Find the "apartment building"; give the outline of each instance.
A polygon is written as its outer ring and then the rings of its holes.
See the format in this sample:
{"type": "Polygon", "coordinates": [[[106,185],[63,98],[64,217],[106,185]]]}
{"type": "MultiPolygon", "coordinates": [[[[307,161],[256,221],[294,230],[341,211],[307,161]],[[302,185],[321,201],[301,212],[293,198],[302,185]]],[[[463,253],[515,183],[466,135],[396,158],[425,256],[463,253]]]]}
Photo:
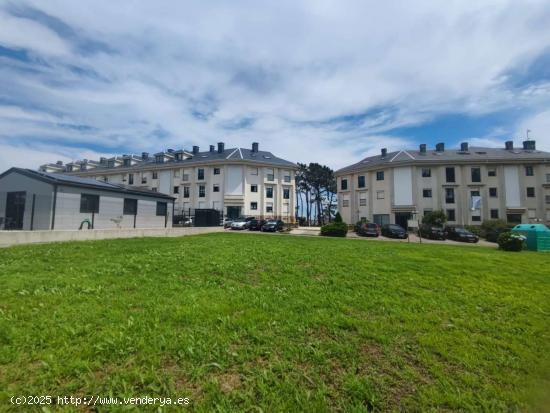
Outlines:
{"type": "Polygon", "coordinates": [[[60,162],[43,165],[39,168],[45,172],[57,172],[86,177],[91,177],[101,181],[123,184],[132,187],[149,189],[175,197],[175,214],[192,214],[195,209],[214,209],[222,211],[225,216],[232,218],[246,216],[281,219],[287,222],[294,222],[295,186],[295,173],[297,165],[289,161],[276,157],[271,152],[259,151],[259,143],[253,143],[250,148],[234,148],[226,149],[224,142],[219,142],[216,146],[211,144],[208,151],[200,151],[199,146],[193,146],[192,151],[169,149],[151,156],[144,152],[141,156],[129,155],[102,158],[98,161],[82,160],[64,165],[60,162]]]}
{"type": "Polygon", "coordinates": [[[428,212],[441,209],[445,211],[450,225],[479,225],[483,220],[500,218],[512,223],[550,222],[550,153],[537,150],[535,140],[525,140],[521,148],[515,148],[512,141],[506,142],[503,148],[470,147],[466,141],[459,149],[446,150],[444,143],[439,143],[430,151],[425,144],[421,144],[418,150],[405,150],[388,153],[386,149],[382,149],[380,155],[368,157],[359,162],[336,171],[339,210],[344,220],[351,223],[363,218],[379,224],[394,223],[406,227],[409,219],[414,218],[419,219],[428,212]]]}

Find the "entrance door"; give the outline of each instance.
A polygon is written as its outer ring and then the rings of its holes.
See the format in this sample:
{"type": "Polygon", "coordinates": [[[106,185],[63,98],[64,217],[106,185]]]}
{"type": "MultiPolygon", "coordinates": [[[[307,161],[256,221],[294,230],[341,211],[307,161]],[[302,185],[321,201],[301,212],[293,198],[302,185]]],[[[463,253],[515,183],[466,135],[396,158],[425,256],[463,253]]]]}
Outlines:
{"type": "Polygon", "coordinates": [[[24,215],[26,196],[26,192],[22,191],[20,192],[8,192],[7,194],[6,205],[5,228],[9,230],[22,230],[23,228],[24,215]]]}
{"type": "Polygon", "coordinates": [[[395,223],[405,229],[407,229],[407,221],[412,218],[412,214],[409,212],[398,212],[400,213],[395,213],[395,223]]]}
{"type": "Polygon", "coordinates": [[[235,219],[240,217],[241,215],[241,207],[239,206],[227,206],[227,218],[231,219],[235,219]]]}

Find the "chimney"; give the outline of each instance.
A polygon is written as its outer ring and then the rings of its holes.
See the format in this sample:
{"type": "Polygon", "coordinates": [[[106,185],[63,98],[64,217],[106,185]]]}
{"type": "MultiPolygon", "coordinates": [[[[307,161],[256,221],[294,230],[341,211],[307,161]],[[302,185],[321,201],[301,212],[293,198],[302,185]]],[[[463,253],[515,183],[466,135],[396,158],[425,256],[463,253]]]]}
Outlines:
{"type": "Polygon", "coordinates": [[[436,146],[436,152],[444,152],[444,143],[437,143],[436,146]]]}
{"type": "Polygon", "coordinates": [[[382,148],[381,151],[381,156],[384,157],[387,155],[387,148],[382,148]]]}
{"type": "Polygon", "coordinates": [[[420,144],[419,146],[419,150],[421,154],[425,154],[426,152],[426,144],[420,144]]]}
{"type": "Polygon", "coordinates": [[[215,150],[215,146],[214,145],[210,145],[209,150],[210,152],[214,152],[215,150]]]}
{"type": "Polygon", "coordinates": [[[224,151],[224,142],[218,142],[218,153],[223,153],[224,151]]]}
{"type": "Polygon", "coordinates": [[[192,153],[196,155],[197,153],[198,155],[199,150],[199,146],[193,146],[192,153]]]}
{"type": "Polygon", "coordinates": [[[253,142],[252,145],[252,151],[253,153],[257,153],[259,149],[259,143],[255,142],[253,142]]]}
{"type": "Polygon", "coordinates": [[[523,149],[526,150],[535,150],[536,148],[536,141],[532,140],[527,140],[523,141],[523,149]]]}
{"type": "Polygon", "coordinates": [[[468,142],[462,142],[461,145],[461,151],[464,152],[468,152],[468,142]]]}
{"type": "Polygon", "coordinates": [[[147,152],[142,152],[142,157],[141,155],[142,160],[148,160],[149,158],[149,153],[147,152]]]}
{"type": "Polygon", "coordinates": [[[505,149],[508,150],[513,150],[513,141],[506,141],[505,144],[505,149]]]}
{"type": "Polygon", "coordinates": [[[61,166],[63,166],[63,161],[59,160],[56,162],[56,165],[61,166]]]}

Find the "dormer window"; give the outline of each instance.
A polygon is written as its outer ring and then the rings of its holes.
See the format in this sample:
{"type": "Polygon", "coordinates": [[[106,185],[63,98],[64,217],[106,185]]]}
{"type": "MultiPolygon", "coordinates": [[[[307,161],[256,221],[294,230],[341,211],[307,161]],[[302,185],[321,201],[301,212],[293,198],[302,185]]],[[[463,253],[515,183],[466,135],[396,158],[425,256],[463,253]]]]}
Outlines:
{"type": "Polygon", "coordinates": [[[163,163],[164,161],[164,157],[162,155],[159,155],[155,156],[155,162],[158,163],[163,163]]]}
{"type": "Polygon", "coordinates": [[[131,161],[128,157],[128,159],[124,159],[123,163],[125,167],[127,167],[131,166],[131,161]]]}
{"type": "Polygon", "coordinates": [[[82,163],[81,165],[80,163],[80,169],[81,171],[85,171],[86,169],[86,164],[82,163]]]}
{"type": "Polygon", "coordinates": [[[108,162],[108,166],[109,168],[113,168],[115,165],[115,161],[113,160],[109,160],[108,162]]]}

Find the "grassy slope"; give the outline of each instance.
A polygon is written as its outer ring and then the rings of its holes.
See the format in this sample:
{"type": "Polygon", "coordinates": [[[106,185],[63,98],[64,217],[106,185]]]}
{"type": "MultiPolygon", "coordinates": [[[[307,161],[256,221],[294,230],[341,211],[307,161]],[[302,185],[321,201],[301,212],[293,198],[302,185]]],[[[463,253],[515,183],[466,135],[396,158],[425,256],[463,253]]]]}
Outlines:
{"type": "Polygon", "coordinates": [[[548,371],[550,303],[549,254],[505,253],[491,249],[345,240],[235,234],[214,234],[176,239],[139,239],[26,246],[0,250],[0,410],[9,408],[5,398],[14,394],[143,395],[190,396],[193,410],[249,410],[255,406],[267,411],[383,410],[426,411],[501,411],[525,408],[533,384],[541,385],[541,375],[548,371]]]}

